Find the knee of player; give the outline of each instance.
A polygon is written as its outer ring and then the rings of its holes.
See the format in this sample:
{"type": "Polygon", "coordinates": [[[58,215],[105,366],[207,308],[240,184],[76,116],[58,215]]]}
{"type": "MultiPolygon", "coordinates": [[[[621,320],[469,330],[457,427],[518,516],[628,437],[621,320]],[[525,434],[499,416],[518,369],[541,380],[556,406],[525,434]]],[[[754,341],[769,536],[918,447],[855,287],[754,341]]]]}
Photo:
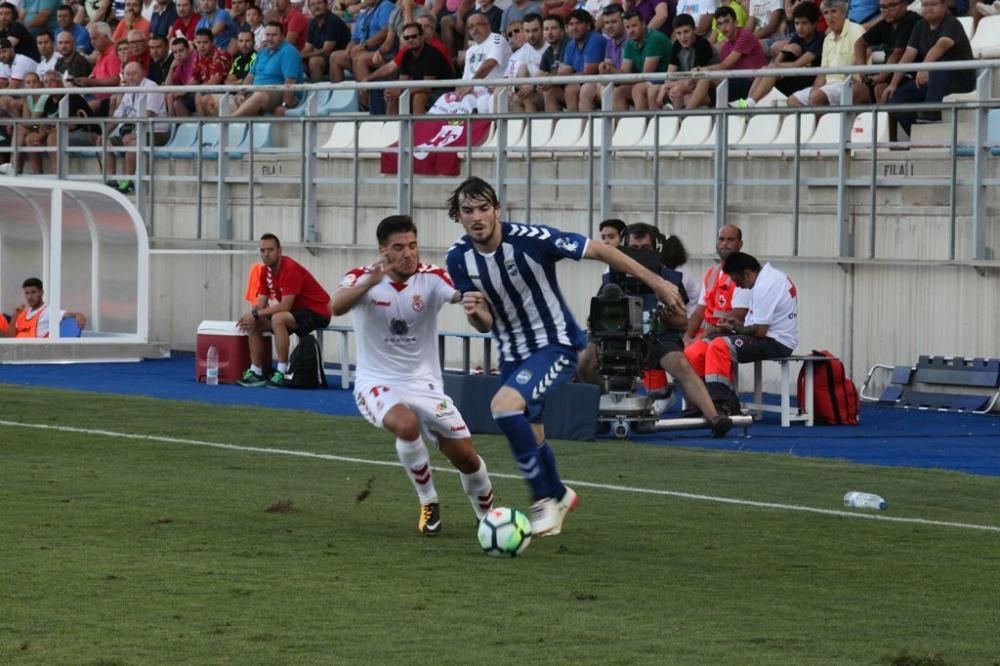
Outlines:
{"type": "Polygon", "coordinates": [[[407,410],[397,415],[392,421],[383,424],[399,439],[411,442],[420,438],[421,434],[419,420],[412,411],[407,410]]]}
{"type": "Polygon", "coordinates": [[[508,387],[503,387],[494,396],[490,405],[491,412],[494,417],[515,412],[523,412],[525,408],[526,404],[523,397],[518,393],[508,387]]]}

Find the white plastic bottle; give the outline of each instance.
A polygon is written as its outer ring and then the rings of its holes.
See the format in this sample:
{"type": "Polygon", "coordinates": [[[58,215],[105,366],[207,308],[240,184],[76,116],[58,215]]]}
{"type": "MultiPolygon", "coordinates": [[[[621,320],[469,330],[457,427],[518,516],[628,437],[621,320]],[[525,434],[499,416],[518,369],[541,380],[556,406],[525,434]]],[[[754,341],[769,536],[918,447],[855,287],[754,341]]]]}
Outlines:
{"type": "Polygon", "coordinates": [[[217,349],[213,343],[208,349],[206,357],[206,385],[218,385],[219,362],[217,349]]]}
{"type": "Polygon", "coordinates": [[[851,491],[846,493],[843,500],[845,507],[854,508],[880,510],[884,510],[888,507],[886,501],[880,496],[875,494],[857,491],[851,491]]]}

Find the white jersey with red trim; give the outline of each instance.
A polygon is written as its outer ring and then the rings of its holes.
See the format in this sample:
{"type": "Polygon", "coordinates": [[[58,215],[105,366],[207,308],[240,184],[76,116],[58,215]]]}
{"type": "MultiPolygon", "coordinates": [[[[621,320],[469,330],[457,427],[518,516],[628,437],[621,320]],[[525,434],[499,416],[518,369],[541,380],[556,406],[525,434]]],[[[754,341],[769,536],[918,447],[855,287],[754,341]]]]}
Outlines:
{"type": "MultiPolygon", "coordinates": [[[[357,365],[356,380],[358,384],[376,382],[403,384],[417,380],[435,383],[440,389],[442,381],[438,350],[437,315],[441,308],[452,300],[457,292],[445,269],[433,265],[420,263],[416,273],[403,283],[393,283],[387,275],[380,283],[370,288],[352,309],[357,351],[357,365]]],[[[370,272],[368,266],[350,270],[343,279],[340,286],[349,287],[365,279],[370,272]]]]}

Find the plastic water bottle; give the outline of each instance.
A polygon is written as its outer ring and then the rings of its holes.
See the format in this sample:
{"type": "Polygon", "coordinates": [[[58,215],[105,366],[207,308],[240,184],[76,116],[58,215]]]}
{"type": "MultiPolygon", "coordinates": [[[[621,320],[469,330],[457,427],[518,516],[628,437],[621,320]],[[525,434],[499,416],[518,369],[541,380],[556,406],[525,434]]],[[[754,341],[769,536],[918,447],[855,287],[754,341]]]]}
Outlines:
{"type": "Polygon", "coordinates": [[[845,494],[844,499],[844,507],[854,508],[880,510],[884,510],[888,507],[886,501],[880,496],[875,494],[857,491],[850,491],[845,494]]]}
{"type": "Polygon", "coordinates": [[[219,362],[217,349],[214,344],[208,348],[206,359],[206,385],[218,385],[219,362]]]}

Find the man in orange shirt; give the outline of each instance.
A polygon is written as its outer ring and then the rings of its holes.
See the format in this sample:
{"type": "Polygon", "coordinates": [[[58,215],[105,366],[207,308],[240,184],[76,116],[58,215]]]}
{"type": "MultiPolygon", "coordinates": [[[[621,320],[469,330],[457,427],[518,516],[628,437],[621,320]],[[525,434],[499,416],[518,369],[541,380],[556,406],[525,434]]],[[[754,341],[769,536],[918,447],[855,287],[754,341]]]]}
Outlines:
{"type": "Polygon", "coordinates": [[[249,335],[251,365],[238,383],[243,386],[254,387],[267,386],[286,387],[291,333],[303,336],[328,326],[332,315],[329,295],[309,272],[297,262],[283,255],[279,239],[274,234],[266,233],[260,238],[259,251],[264,267],[255,307],[240,317],[236,324],[249,335]],[[264,378],[263,365],[269,341],[262,336],[269,332],[273,334],[278,358],[277,368],[270,378],[264,378]]]}
{"type": "MultiPolygon", "coordinates": [[[[1,334],[6,337],[29,338],[49,338],[50,322],[50,315],[48,307],[44,304],[43,297],[44,293],[42,280],[36,278],[27,278],[22,285],[26,303],[18,306],[14,310],[12,322],[1,334]]],[[[74,318],[80,329],[86,328],[87,318],[81,313],[61,310],[59,319],[74,318]]]]}

